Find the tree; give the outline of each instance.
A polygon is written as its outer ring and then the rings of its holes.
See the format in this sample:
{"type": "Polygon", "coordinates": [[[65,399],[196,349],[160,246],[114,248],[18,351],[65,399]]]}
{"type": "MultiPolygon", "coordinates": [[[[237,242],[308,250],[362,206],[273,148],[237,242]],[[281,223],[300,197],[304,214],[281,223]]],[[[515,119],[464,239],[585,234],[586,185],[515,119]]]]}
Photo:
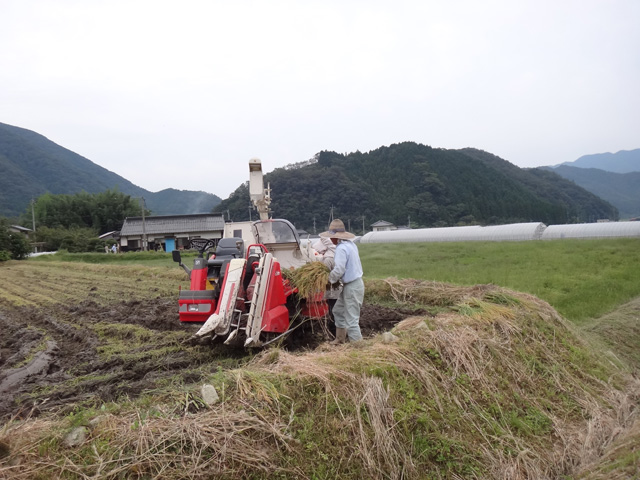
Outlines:
{"type": "Polygon", "coordinates": [[[21,233],[12,232],[9,228],[8,222],[4,219],[0,219],[0,261],[5,261],[11,259],[21,260],[27,257],[31,251],[31,248],[27,239],[26,236],[21,233]]]}
{"type": "MultiPolygon", "coordinates": [[[[95,194],[82,192],[71,195],[67,194],[54,195],[49,193],[42,195],[35,201],[34,208],[36,224],[43,227],[68,229],[77,228],[89,228],[95,230],[99,234],[121,229],[125,218],[129,216],[139,216],[141,212],[138,201],[116,190],[109,190],[95,194]]],[[[31,211],[23,216],[23,223],[31,223],[31,211]]]]}

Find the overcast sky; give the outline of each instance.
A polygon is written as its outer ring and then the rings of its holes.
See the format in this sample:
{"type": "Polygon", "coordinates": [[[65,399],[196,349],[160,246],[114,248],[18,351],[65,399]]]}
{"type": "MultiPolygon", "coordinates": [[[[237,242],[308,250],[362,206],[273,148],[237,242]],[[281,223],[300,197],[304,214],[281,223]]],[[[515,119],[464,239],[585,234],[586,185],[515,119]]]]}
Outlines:
{"type": "Polygon", "coordinates": [[[308,159],[320,151],[365,152],[394,143],[413,141],[440,148],[473,147],[488,151],[522,167],[556,164],[590,154],[640,148],[640,0],[509,0],[323,1],[0,0],[0,121],[34,131],[153,192],[168,188],[206,191],[225,198],[248,178],[248,159],[259,157],[265,171],[308,159]]]}

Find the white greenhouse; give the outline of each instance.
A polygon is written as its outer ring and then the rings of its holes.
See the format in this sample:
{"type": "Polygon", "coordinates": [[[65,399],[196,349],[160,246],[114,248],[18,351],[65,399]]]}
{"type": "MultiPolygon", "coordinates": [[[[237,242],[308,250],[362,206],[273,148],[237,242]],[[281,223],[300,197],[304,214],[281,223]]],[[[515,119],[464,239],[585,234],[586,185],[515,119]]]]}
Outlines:
{"type": "Polygon", "coordinates": [[[542,223],[533,222],[531,223],[524,223],[490,226],[474,226],[410,229],[388,231],[370,232],[359,238],[359,243],[383,243],[406,242],[452,242],[475,241],[517,241],[540,240],[546,226],[542,223]]]}
{"type": "Polygon", "coordinates": [[[553,225],[546,228],[541,236],[543,240],[561,239],[570,238],[608,238],[631,237],[640,237],[640,222],[636,221],[628,221],[626,222],[609,222],[597,223],[575,224],[553,225]]]}

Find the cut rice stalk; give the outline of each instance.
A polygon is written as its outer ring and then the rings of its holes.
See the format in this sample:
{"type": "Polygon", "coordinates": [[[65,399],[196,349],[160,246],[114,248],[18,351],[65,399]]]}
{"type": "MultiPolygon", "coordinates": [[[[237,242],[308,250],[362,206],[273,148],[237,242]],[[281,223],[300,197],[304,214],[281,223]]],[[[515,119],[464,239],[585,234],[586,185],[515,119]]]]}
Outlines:
{"type": "Polygon", "coordinates": [[[306,264],[296,269],[292,273],[292,285],[298,288],[298,293],[302,298],[311,299],[315,296],[325,291],[328,281],[330,270],[323,262],[315,261],[306,264]]]}

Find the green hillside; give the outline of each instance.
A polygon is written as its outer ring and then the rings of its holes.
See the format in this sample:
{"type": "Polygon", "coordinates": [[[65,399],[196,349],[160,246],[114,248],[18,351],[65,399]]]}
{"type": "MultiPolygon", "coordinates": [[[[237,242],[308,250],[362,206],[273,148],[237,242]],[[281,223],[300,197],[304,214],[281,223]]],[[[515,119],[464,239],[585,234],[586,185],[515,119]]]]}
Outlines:
{"type": "Polygon", "coordinates": [[[155,215],[197,213],[208,213],[221,200],[217,196],[203,192],[181,191],[170,189],[154,193],[137,186],[120,176],[63,147],[32,131],[9,125],[0,123],[0,215],[16,217],[23,213],[27,208],[31,199],[48,192],[54,194],[72,194],[84,191],[88,193],[97,193],[116,188],[121,192],[134,197],[144,197],[148,207],[155,215]]]}
{"type": "MultiPolygon", "coordinates": [[[[615,207],[571,182],[551,172],[541,169],[525,170],[489,153],[473,149],[453,150],[437,149],[411,142],[404,142],[365,153],[357,152],[346,155],[325,151],[316,155],[315,161],[274,170],[265,176],[265,181],[270,183],[273,197],[272,208],[274,217],[287,218],[298,227],[313,231],[323,230],[333,209],[334,216],[343,219],[357,234],[374,222],[381,219],[400,225],[431,227],[474,223],[491,224],[538,221],[550,224],[594,221],[601,218],[618,219],[618,213],[615,207]]],[[[244,183],[226,200],[216,207],[217,211],[228,211],[233,221],[249,220],[249,203],[248,186],[244,183]]]]}

